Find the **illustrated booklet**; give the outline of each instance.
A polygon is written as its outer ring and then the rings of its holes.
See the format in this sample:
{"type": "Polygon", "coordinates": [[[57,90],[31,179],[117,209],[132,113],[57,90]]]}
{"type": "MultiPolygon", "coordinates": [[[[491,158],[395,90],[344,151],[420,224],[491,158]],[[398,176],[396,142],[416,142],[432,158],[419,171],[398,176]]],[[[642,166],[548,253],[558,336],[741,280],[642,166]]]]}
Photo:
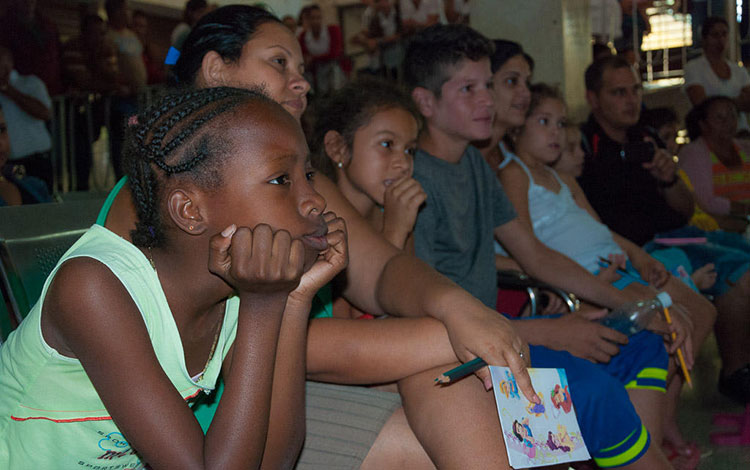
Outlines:
{"type": "Polygon", "coordinates": [[[585,461],[591,458],[584,443],[573,406],[570,389],[564,369],[540,368],[528,368],[533,386],[540,399],[540,404],[530,402],[520,393],[514,376],[508,367],[490,366],[496,403],[510,465],[515,468],[526,468],[578,461],[585,461]]]}

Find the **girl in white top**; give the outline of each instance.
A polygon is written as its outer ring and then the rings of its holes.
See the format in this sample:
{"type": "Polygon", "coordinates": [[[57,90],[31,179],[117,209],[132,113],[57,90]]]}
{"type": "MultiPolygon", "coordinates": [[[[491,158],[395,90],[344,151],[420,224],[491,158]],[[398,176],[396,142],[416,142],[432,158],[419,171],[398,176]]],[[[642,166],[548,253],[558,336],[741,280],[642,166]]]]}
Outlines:
{"type": "MultiPolygon", "coordinates": [[[[615,286],[625,284],[622,280],[631,280],[621,289],[646,296],[652,289],[635,280],[640,278],[670,293],[682,297],[681,305],[688,305],[698,297],[684,284],[666,272],[664,266],[638,246],[609,230],[601,223],[573,176],[559,173],[550,167],[560,158],[565,142],[566,107],[558,93],[545,85],[533,85],[531,89],[531,101],[524,124],[514,135],[517,155],[508,155],[509,162],[500,173],[500,179],[521,220],[531,225],[536,236],[544,243],[570,257],[590,270],[598,269],[596,260],[607,257],[612,265],[620,265],[619,273],[626,272],[621,279],[615,279],[615,286]]],[[[665,439],[675,442],[679,433],[675,418],[675,413],[681,382],[676,378],[669,381],[663,425],[665,439]]],[[[692,345],[702,343],[695,329],[685,344],[688,361],[692,361],[692,345]]],[[[568,164],[575,170],[580,163],[580,155],[568,164]]]]}
{"type": "Polygon", "coordinates": [[[565,106],[554,90],[544,85],[534,85],[527,120],[514,137],[517,155],[508,154],[505,160],[511,160],[500,173],[500,178],[521,219],[527,221],[532,225],[535,235],[545,244],[565,254],[592,272],[599,272],[599,259],[624,254],[638,267],[644,269],[644,277],[649,278],[649,271],[660,272],[663,267],[651,266],[653,260],[641,249],[611,232],[600,222],[574,178],[567,175],[560,175],[549,166],[559,158],[565,143],[565,106]]]}

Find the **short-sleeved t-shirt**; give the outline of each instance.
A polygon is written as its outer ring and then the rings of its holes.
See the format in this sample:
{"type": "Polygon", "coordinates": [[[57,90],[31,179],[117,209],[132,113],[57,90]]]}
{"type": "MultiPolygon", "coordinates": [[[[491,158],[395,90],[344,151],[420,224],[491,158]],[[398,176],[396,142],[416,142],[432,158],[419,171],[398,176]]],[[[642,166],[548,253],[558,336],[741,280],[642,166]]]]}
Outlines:
{"type": "Polygon", "coordinates": [[[414,178],[419,181],[427,195],[426,201],[418,215],[414,231],[415,255],[465,289],[491,308],[495,308],[497,296],[496,273],[494,259],[494,229],[514,219],[517,215],[494,173],[476,148],[469,146],[460,161],[455,164],[441,160],[420,149],[417,153],[414,164],[414,178]]]}
{"type": "MultiPolygon", "coordinates": [[[[726,80],[719,78],[713,71],[707,59],[703,55],[685,64],[685,82],[684,86],[685,90],[694,85],[699,85],[703,87],[705,92],[706,97],[717,96],[724,96],[732,98],[738,97],[744,87],[750,86],[750,75],[746,69],[733,62],[726,60],[727,64],[730,68],[731,72],[730,78],[726,80]]],[[[741,113],[738,122],[738,129],[750,129],[746,113],[741,113]]]]}
{"type": "MultiPolygon", "coordinates": [[[[387,15],[378,11],[372,6],[367,7],[363,13],[362,18],[362,29],[367,32],[367,37],[376,39],[385,38],[395,35],[399,31],[401,20],[400,14],[396,5],[393,5],[387,15]]],[[[397,66],[403,58],[403,51],[399,41],[382,46],[375,51],[369,53],[369,60],[368,67],[372,69],[377,69],[383,66],[391,68],[397,66]]]]}

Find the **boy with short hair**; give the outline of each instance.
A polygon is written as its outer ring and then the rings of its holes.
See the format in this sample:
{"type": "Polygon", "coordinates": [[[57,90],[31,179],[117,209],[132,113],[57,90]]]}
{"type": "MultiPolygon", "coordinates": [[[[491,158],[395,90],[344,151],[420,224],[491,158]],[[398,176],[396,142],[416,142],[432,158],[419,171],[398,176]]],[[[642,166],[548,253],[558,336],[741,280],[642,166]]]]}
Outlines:
{"type": "MultiPolygon", "coordinates": [[[[572,290],[599,305],[617,306],[629,300],[626,295],[601,281],[564,256],[545,247],[518,219],[494,173],[470,142],[490,138],[493,114],[492,75],[490,68],[491,42],[472,29],[462,25],[435,25],[416,35],[408,47],[404,66],[405,80],[425,121],[414,166],[414,176],[422,185],[428,197],[414,228],[415,254],[490,306],[494,306],[496,295],[493,234],[506,246],[527,272],[548,282],[572,290]]],[[[522,336],[532,344],[545,344],[558,350],[574,348],[562,329],[573,326],[601,336],[600,347],[609,348],[610,362],[606,365],[600,365],[540,346],[531,346],[531,359],[533,367],[558,367],[566,369],[583,434],[589,451],[601,467],[671,468],[658,446],[650,446],[650,437],[629,399],[625,383],[658,442],[666,376],[667,356],[660,337],[648,331],[634,336],[620,353],[612,342],[627,343],[627,338],[587,319],[584,315],[574,314],[563,319],[546,319],[515,322],[522,336]]],[[[430,410],[430,403],[405,403],[412,424],[412,416],[421,417],[420,409],[430,410]]],[[[492,400],[481,400],[489,407],[494,407],[492,400]]]]}

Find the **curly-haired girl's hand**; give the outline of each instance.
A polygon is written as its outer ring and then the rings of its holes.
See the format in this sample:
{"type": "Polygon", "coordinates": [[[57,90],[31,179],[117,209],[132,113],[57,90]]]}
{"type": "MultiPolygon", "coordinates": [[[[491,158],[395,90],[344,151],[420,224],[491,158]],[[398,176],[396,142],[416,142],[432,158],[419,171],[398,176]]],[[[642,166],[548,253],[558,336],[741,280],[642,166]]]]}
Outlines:
{"type": "Polygon", "coordinates": [[[396,247],[403,249],[406,239],[413,229],[419,208],[425,201],[426,195],[420,183],[412,178],[405,178],[396,181],[386,188],[384,198],[384,209],[383,236],[396,247]]]}

